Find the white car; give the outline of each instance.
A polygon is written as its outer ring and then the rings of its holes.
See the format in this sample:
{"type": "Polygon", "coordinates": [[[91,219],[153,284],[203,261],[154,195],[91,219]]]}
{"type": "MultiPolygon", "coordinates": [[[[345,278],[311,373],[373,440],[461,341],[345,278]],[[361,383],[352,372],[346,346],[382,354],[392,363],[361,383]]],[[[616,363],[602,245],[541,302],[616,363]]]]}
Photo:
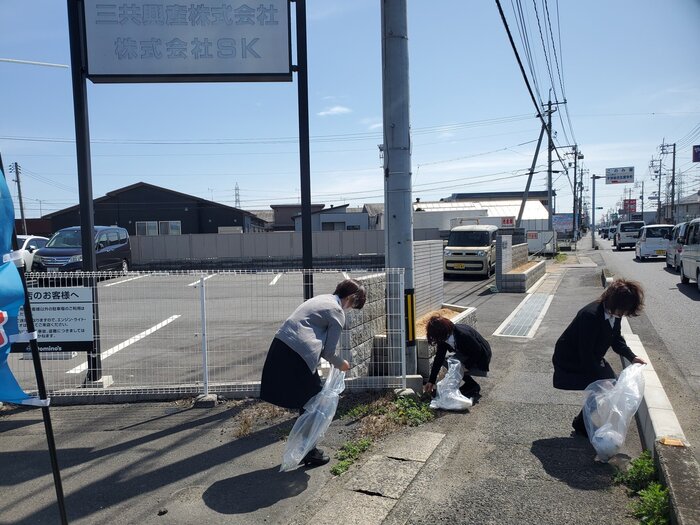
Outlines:
{"type": "Polygon", "coordinates": [[[35,251],[45,246],[48,241],[48,238],[40,236],[22,235],[17,235],[17,239],[20,253],[24,262],[25,270],[27,272],[31,271],[35,251]]]}
{"type": "Polygon", "coordinates": [[[667,252],[668,242],[667,238],[670,234],[673,227],[670,225],[657,224],[653,225],[645,225],[639,231],[639,237],[635,246],[635,257],[638,261],[642,261],[649,257],[665,257],[667,252]]]}
{"type": "Polygon", "coordinates": [[[699,291],[700,289],[700,218],[690,221],[683,241],[683,249],[681,255],[680,275],[681,283],[686,284],[695,279],[699,291]]]}

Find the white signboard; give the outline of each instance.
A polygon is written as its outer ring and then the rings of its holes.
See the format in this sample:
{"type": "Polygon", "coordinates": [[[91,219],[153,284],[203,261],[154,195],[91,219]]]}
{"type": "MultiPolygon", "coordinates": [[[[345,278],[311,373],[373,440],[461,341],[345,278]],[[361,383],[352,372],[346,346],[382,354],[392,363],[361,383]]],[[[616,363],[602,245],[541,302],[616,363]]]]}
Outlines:
{"type": "Polygon", "coordinates": [[[199,0],[195,2],[183,2],[176,0],[84,0],[87,65],[87,75],[93,82],[250,81],[291,81],[290,13],[288,0],[265,0],[254,2],[247,0],[199,0]]]}
{"type": "MultiPolygon", "coordinates": [[[[84,351],[91,350],[94,336],[93,329],[93,322],[92,289],[87,287],[77,287],[55,288],[29,288],[30,302],[35,328],[37,332],[37,343],[41,351],[84,351]]],[[[19,311],[18,322],[20,332],[26,331],[26,323],[23,310],[19,311]]],[[[12,351],[28,351],[29,345],[25,343],[14,343],[12,351]]]]}
{"type": "Polygon", "coordinates": [[[606,168],[606,184],[634,183],[634,167],[623,167],[621,168],[606,168]]]}

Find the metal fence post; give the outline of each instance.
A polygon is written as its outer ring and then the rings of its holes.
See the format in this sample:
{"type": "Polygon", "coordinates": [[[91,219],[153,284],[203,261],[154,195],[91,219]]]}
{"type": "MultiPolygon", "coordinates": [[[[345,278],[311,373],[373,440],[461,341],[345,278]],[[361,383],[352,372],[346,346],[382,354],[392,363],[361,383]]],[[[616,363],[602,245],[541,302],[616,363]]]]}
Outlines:
{"type": "Polygon", "coordinates": [[[205,280],[204,276],[201,274],[199,283],[200,293],[201,327],[202,326],[201,332],[202,336],[202,355],[203,377],[203,395],[209,395],[209,378],[208,367],[207,344],[206,321],[206,303],[205,280]]]}

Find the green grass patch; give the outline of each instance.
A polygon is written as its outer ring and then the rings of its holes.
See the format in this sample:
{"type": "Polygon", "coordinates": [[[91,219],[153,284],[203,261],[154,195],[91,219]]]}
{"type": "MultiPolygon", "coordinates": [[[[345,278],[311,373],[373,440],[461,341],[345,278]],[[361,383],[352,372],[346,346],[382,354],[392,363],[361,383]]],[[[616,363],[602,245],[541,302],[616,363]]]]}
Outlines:
{"type": "Polygon", "coordinates": [[[430,407],[428,402],[418,401],[410,397],[399,397],[393,403],[393,409],[390,417],[400,424],[410,426],[417,426],[432,420],[435,416],[434,412],[430,407]]]}
{"type": "Polygon", "coordinates": [[[652,457],[649,451],[644,451],[639,457],[631,461],[627,471],[618,470],[613,482],[624,485],[633,493],[637,493],[644,489],[658,479],[655,465],[652,457]]]}
{"type": "Polygon", "coordinates": [[[559,252],[559,254],[558,252],[554,258],[554,260],[558,263],[562,263],[566,262],[567,258],[568,258],[567,254],[566,254],[559,252]]]}
{"type": "Polygon", "coordinates": [[[331,474],[336,475],[336,476],[342,474],[347,471],[352,464],[367,450],[372,446],[372,440],[368,438],[362,438],[357,440],[346,442],[334,456],[340,461],[331,468],[331,474]]]}
{"type": "Polygon", "coordinates": [[[653,481],[646,488],[639,491],[639,499],[633,503],[632,510],[635,517],[639,518],[642,523],[646,525],[666,525],[670,523],[669,493],[667,488],[663,487],[660,483],[653,481]]]}

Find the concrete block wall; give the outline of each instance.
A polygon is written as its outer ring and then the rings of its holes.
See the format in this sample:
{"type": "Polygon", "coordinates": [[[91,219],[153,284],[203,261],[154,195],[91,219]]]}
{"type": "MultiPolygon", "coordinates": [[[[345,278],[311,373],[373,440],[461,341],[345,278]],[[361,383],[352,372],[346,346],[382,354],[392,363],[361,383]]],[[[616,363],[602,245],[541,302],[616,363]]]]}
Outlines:
{"type": "Polygon", "coordinates": [[[531,287],[541,278],[545,275],[546,269],[546,265],[545,261],[541,261],[524,271],[512,271],[503,274],[497,284],[499,292],[508,292],[525,293],[531,287]]]}
{"type": "Polygon", "coordinates": [[[414,280],[416,319],[431,311],[440,308],[444,300],[443,277],[443,242],[440,240],[414,241],[414,280]]]}
{"type": "Polygon", "coordinates": [[[517,244],[512,246],[512,268],[516,268],[527,263],[528,261],[528,246],[526,242],[521,244],[517,244]]]}
{"type": "Polygon", "coordinates": [[[349,373],[347,378],[363,377],[369,375],[371,362],[373,357],[375,335],[386,333],[386,275],[384,272],[355,278],[366,286],[367,300],[362,310],[347,312],[346,317],[346,325],[341,338],[341,356],[350,362],[353,367],[349,373]]]}

